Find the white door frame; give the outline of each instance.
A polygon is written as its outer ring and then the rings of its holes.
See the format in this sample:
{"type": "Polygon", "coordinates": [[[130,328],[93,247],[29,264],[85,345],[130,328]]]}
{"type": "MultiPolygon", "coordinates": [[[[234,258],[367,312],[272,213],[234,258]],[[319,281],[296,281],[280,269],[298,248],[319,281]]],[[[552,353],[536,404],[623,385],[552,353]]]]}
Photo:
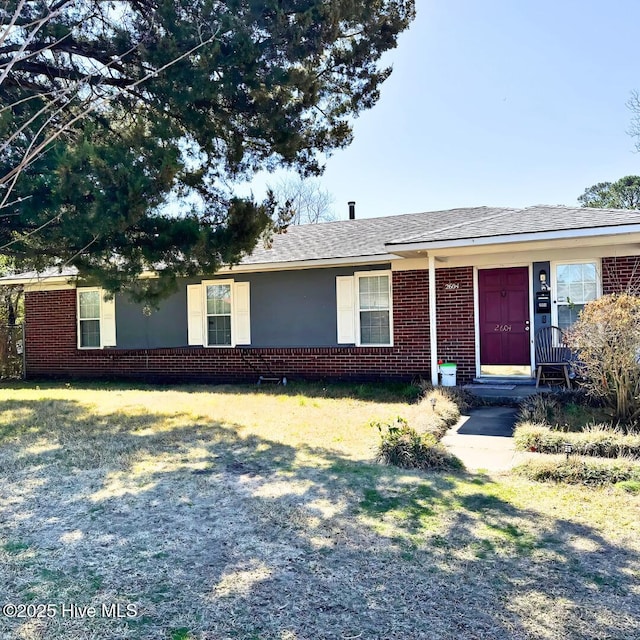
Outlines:
{"type": "Polygon", "coordinates": [[[519,267],[526,267],[528,272],[529,314],[530,372],[529,377],[533,378],[535,363],[534,324],[533,285],[531,279],[533,271],[533,262],[519,262],[511,264],[494,264],[490,265],[474,266],[473,271],[474,314],[476,370],[476,377],[481,377],[480,346],[479,305],[479,281],[478,274],[479,270],[492,269],[503,269],[519,267]]]}

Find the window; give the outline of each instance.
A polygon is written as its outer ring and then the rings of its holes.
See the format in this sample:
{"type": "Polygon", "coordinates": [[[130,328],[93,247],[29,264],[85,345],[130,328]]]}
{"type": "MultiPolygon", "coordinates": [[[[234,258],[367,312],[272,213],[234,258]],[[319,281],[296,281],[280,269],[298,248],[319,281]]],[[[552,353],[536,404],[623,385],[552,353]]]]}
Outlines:
{"type": "Polygon", "coordinates": [[[232,307],[231,294],[231,284],[215,284],[206,286],[207,341],[207,345],[214,346],[226,345],[228,346],[232,345],[231,326],[231,311],[232,307]]]}
{"type": "Polygon", "coordinates": [[[361,345],[390,345],[390,279],[388,275],[376,275],[374,276],[358,276],[358,293],[360,340],[361,345]]]}
{"type": "Polygon", "coordinates": [[[559,263],[555,265],[556,309],[556,315],[555,324],[564,330],[570,327],[577,319],[580,312],[587,302],[597,299],[599,290],[598,265],[594,262],[582,262],[580,263],[559,263]]]}
{"type": "Polygon", "coordinates": [[[102,290],[98,288],[79,288],[77,292],[78,338],[78,347],[84,349],[99,348],[116,345],[115,302],[114,298],[106,299],[102,290]]]}
{"type": "Polygon", "coordinates": [[[336,276],[337,344],[355,344],[359,346],[391,346],[393,342],[391,275],[390,271],[371,271],[358,273],[353,276],[336,276]]]}
{"type": "Polygon", "coordinates": [[[98,348],[101,346],[100,335],[100,292],[97,290],[81,291],[78,293],[79,307],[79,346],[82,348],[98,348]]]}
{"type": "Polygon", "coordinates": [[[225,347],[251,344],[250,299],[250,282],[237,282],[230,280],[212,280],[187,286],[187,306],[188,344],[212,347],[225,347]]]}

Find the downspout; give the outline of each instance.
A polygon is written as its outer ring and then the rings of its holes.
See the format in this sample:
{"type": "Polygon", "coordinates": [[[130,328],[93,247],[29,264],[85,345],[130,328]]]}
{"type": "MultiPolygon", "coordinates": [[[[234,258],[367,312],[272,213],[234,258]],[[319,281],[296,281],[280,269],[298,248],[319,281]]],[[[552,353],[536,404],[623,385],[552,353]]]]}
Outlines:
{"type": "Polygon", "coordinates": [[[431,375],[432,385],[438,385],[438,365],[436,315],[436,287],[435,264],[435,256],[429,253],[428,260],[428,281],[429,323],[430,345],[431,375]]]}

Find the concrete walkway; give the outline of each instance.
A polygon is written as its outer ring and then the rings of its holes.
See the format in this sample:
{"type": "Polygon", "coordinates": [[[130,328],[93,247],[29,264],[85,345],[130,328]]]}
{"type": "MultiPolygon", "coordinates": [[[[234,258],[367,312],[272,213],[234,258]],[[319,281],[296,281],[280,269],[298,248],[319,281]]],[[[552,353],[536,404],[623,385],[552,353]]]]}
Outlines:
{"type": "Polygon", "coordinates": [[[456,425],[450,429],[442,440],[443,444],[464,463],[465,467],[471,471],[477,471],[498,472],[507,471],[527,457],[525,453],[516,452],[512,436],[516,418],[517,410],[509,407],[490,406],[477,408],[470,411],[468,415],[462,416],[456,425]]]}

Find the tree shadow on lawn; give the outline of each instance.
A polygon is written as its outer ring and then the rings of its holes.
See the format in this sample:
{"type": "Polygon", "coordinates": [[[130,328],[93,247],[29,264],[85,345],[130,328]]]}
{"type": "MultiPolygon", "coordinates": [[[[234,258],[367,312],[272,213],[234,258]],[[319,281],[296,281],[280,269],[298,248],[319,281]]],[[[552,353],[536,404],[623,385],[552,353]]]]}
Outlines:
{"type": "Polygon", "coordinates": [[[171,638],[171,633],[189,629],[192,638],[443,638],[627,638],[639,636],[637,577],[639,550],[608,541],[594,528],[530,509],[519,509],[500,495],[500,484],[481,476],[422,474],[353,461],[325,448],[295,448],[263,438],[238,436],[240,426],[198,421],[185,415],[96,413],[76,402],[49,400],[0,402],[5,422],[0,433],[0,600],[19,603],[136,604],[140,614],[134,618],[3,620],[11,631],[50,639],[83,637],[90,632],[97,638],[171,638]]]}

